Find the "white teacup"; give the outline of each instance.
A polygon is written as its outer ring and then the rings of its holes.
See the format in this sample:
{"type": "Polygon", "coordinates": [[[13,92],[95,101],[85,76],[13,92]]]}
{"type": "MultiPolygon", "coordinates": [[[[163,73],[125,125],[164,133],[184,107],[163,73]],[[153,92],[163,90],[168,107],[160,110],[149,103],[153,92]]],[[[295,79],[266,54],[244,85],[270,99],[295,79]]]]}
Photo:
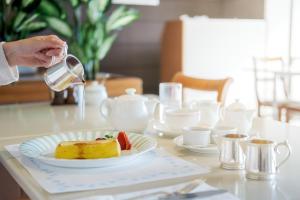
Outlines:
{"type": "Polygon", "coordinates": [[[183,128],[183,143],[184,145],[199,146],[208,146],[210,143],[210,136],[211,130],[207,128],[202,127],[198,127],[194,126],[196,127],[187,127],[183,128]]]}
{"type": "Polygon", "coordinates": [[[214,141],[214,137],[227,135],[228,134],[236,134],[237,132],[237,128],[228,126],[216,126],[216,127],[212,129],[211,134],[211,143],[216,144],[215,139],[214,141]]]}
{"type": "Polygon", "coordinates": [[[166,110],[165,115],[165,123],[168,127],[169,128],[175,130],[182,130],[183,127],[187,127],[194,126],[198,124],[200,119],[200,115],[199,111],[194,110],[185,108],[181,109],[176,109],[166,110]]]}

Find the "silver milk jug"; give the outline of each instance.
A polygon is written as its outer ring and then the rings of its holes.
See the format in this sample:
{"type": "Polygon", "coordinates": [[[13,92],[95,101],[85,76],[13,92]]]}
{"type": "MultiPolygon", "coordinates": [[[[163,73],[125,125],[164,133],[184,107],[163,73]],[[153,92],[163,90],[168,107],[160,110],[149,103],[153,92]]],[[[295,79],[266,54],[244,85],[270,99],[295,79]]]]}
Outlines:
{"type": "Polygon", "coordinates": [[[221,167],[225,169],[244,169],[245,165],[245,157],[242,148],[240,144],[247,139],[248,135],[238,134],[227,134],[223,136],[214,136],[214,140],[215,140],[218,146],[220,153],[219,159],[221,163],[221,167]]]}
{"type": "Polygon", "coordinates": [[[245,167],[246,173],[246,177],[250,179],[262,180],[266,180],[274,178],[278,169],[283,163],[287,161],[290,156],[291,152],[291,148],[287,141],[276,144],[275,142],[269,140],[263,139],[251,139],[241,144],[246,156],[246,162],[245,167]],[[278,151],[279,146],[284,146],[287,150],[286,154],[281,162],[277,163],[277,154],[279,154],[279,149],[278,151]]]}
{"type": "Polygon", "coordinates": [[[63,60],[62,61],[47,69],[46,73],[44,75],[44,79],[47,85],[53,90],[58,92],[64,90],[72,85],[81,84],[85,83],[84,76],[84,70],[83,66],[79,60],[74,56],[70,54],[67,54],[67,45],[64,50],[64,54],[65,56],[63,60]]]}

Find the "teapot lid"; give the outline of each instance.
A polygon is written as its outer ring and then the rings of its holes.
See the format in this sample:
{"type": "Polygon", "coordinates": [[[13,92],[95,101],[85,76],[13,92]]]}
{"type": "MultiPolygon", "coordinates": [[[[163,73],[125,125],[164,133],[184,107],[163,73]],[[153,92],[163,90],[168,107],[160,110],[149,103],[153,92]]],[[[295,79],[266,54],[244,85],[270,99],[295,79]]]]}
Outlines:
{"type": "Polygon", "coordinates": [[[126,94],[125,95],[121,95],[121,96],[117,98],[120,100],[139,100],[143,101],[147,99],[141,95],[134,94],[136,93],[136,89],[134,88],[128,88],[126,89],[125,90],[126,94]]]}
{"type": "Polygon", "coordinates": [[[92,81],[91,84],[86,87],[85,90],[89,92],[101,92],[105,90],[104,86],[103,85],[98,83],[98,81],[92,81]]]}
{"type": "Polygon", "coordinates": [[[238,99],[236,99],[236,101],[228,106],[227,109],[229,110],[236,111],[240,111],[247,110],[246,106],[244,104],[240,103],[238,99]]]}

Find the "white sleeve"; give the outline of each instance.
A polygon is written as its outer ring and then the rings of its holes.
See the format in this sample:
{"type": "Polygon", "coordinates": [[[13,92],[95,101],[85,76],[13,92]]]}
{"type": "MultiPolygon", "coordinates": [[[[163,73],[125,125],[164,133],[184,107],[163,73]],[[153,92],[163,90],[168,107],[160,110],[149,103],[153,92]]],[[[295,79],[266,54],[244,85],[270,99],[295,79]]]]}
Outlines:
{"type": "Polygon", "coordinates": [[[2,46],[4,42],[1,42],[0,45],[0,85],[6,85],[16,81],[19,79],[19,73],[17,67],[18,66],[9,66],[9,65],[5,56],[4,49],[3,51],[3,46],[2,46]]]}

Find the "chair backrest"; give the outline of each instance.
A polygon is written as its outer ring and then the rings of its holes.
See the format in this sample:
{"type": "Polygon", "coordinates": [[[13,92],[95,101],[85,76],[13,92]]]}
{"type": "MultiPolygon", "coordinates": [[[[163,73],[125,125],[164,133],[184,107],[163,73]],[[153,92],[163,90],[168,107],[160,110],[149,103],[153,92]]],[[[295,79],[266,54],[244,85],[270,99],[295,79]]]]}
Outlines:
{"type": "Polygon", "coordinates": [[[280,87],[274,85],[275,81],[275,72],[283,72],[285,71],[285,67],[283,59],[280,57],[253,57],[254,75],[255,91],[257,100],[259,104],[264,102],[265,101],[273,101],[275,102],[277,97],[276,93],[281,92],[285,99],[286,98],[288,97],[288,90],[286,80],[282,79],[280,81],[280,85],[281,83],[282,90],[277,91],[280,87]]]}
{"type": "Polygon", "coordinates": [[[179,73],[176,73],[172,80],[172,82],[177,82],[182,84],[184,88],[188,88],[197,90],[208,91],[216,91],[217,93],[217,101],[223,105],[224,105],[226,96],[230,85],[233,81],[233,79],[231,78],[213,80],[211,79],[206,79],[190,77],[185,75],[181,72],[177,72],[179,73]]]}

